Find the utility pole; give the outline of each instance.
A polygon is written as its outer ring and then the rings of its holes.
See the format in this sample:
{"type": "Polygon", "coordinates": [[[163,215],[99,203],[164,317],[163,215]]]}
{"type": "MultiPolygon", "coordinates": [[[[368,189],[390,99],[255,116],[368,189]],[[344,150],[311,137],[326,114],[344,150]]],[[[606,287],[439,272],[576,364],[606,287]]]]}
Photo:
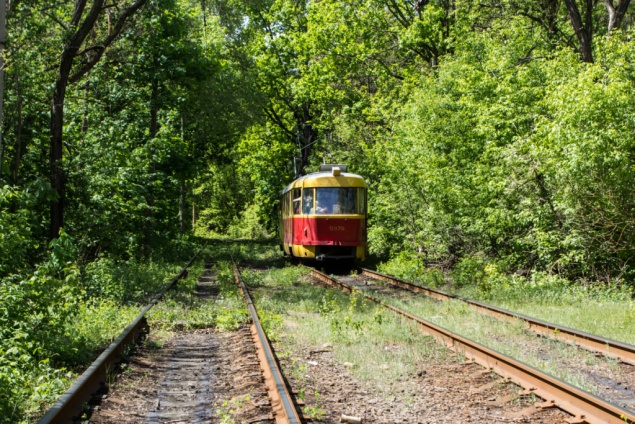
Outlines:
{"type": "Polygon", "coordinates": [[[4,136],[2,128],[4,83],[4,56],[6,32],[6,6],[7,0],[0,0],[0,180],[2,180],[3,159],[4,143],[4,136]]]}

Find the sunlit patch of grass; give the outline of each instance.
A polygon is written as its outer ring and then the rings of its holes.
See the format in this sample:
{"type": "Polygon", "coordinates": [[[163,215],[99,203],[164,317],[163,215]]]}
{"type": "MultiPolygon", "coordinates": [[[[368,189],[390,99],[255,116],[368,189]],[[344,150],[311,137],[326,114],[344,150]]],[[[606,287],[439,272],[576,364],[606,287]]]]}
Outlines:
{"type": "MultiPolygon", "coordinates": [[[[144,342],[144,346],[148,349],[155,350],[161,349],[164,347],[166,339],[164,335],[160,334],[157,334],[156,332],[152,334],[152,338],[148,339],[144,342]]],[[[161,332],[161,330],[158,331],[161,332]]]]}
{"type": "Polygon", "coordinates": [[[160,329],[166,331],[189,330],[204,328],[213,328],[223,331],[236,329],[243,323],[247,322],[248,313],[245,306],[233,280],[233,272],[229,261],[219,261],[212,271],[216,276],[216,281],[220,292],[215,299],[202,300],[194,294],[198,277],[202,274],[202,268],[190,273],[187,281],[179,285],[179,290],[167,293],[165,299],[154,307],[148,314],[148,321],[152,329],[160,329]]]}
{"type": "Polygon", "coordinates": [[[66,363],[73,362],[79,364],[90,362],[114,340],[133,320],[140,312],[140,307],[125,305],[120,305],[113,301],[107,300],[95,300],[86,304],[81,304],[77,315],[67,325],[64,341],[60,339],[60,343],[70,343],[73,347],[65,350],[74,356],[66,358],[66,363]]]}
{"type": "Polygon", "coordinates": [[[635,325],[635,301],[604,301],[592,299],[579,300],[574,304],[555,303],[550,304],[537,299],[523,301],[499,299],[492,299],[488,303],[526,315],[567,327],[573,328],[635,345],[635,333],[633,329],[635,325]]]}
{"type": "Polygon", "coordinates": [[[232,247],[232,253],[237,261],[244,261],[242,260],[269,262],[270,267],[272,261],[277,261],[281,262],[283,258],[281,252],[277,243],[272,242],[270,243],[234,243],[232,247]]]}
{"type": "Polygon", "coordinates": [[[380,266],[382,271],[410,281],[432,287],[443,286],[444,290],[472,299],[481,301],[531,317],[631,344],[635,344],[635,332],[631,331],[635,324],[635,285],[620,281],[585,284],[569,281],[550,274],[537,272],[526,278],[515,275],[506,275],[498,271],[495,266],[476,267],[464,273],[462,280],[470,280],[470,284],[457,282],[450,284],[451,279],[448,274],[443,278],[439,270],[427,269],[416,261],[405,262],[398,257],[380,266]]]}

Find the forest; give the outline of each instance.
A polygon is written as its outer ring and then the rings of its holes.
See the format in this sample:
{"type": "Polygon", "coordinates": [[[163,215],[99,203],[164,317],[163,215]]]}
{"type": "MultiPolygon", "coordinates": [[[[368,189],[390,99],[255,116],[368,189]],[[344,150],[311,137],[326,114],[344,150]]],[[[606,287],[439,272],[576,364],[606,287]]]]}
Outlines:
{"type": "Polygon", "coordinates": [[[312,172],[322,163],[345,163],[369,184],[369,249],[371,260],[389,270],[492,290],[498,285],[553,285],[584,288],[605,287],[632,293],[635,271],[635,34],[630,0],[70,0],[7,0],[2,129],[0,144],[0,415],[10,422],[34,418],[64,391],[74,368],[86,362],[76,346],[104,343],[84,321],[125,322],[126,311],[146,298],[196,250],[200,238],[261,239],[276,237],[279,193],[298,173],[312,172]]]}

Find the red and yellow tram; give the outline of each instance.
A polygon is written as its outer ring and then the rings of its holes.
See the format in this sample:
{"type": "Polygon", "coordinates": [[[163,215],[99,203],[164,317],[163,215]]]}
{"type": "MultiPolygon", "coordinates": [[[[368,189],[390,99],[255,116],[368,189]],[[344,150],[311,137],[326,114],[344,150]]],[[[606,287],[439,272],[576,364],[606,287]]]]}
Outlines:
{"type": "Polygon", "coordinates": [[[321,165],[319,172],[308,174],[297,179],[284,189],[281,196],[281,248],[287,255],[301,259],[324,260],[339,259],[352,260],[356,259],[364,260],[366,255],[367,188],[364,179],[359,175],[347,173],[347,165],[321,165]]]}

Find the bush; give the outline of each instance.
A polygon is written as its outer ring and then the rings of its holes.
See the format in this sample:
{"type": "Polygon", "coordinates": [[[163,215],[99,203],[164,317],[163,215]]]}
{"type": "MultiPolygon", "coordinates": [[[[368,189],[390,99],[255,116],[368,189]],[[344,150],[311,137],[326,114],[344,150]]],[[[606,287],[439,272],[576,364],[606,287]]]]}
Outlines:
{"type": "Polygon", "coordinates": [[[67,347],[59,342],[64,339],[65,325],[77,314],[79,300],[84,296],[79,283],[80,271],[70,259],[77,254],[69,236],[62,231],[59,238],[51,241],[48,259],[37,267],[31,275],[13,275],[0,280],[0,356],[0,415],[10,422],[38,411],[41,404],[56,399],[66,388],[68,375],[65,368],[58,365],[65,359],[64,350],[67,347]]]}
{"type": "Polygon", "coordinates": [[[451,272],[451,276],[455,285],[460,287],[469,285],[476,286],[484,281],[485,277],[485,267],[486,263],[483,257],[470,255],[462,258],[455,266],[451,272]]]}
{"type": "Polygon", "coordinates": [[[444,274],[441,270],[427,267],[421,255],[411,252],[401,252],[386,262],[379,264],[378,269],[381,272],[399,277],[406,280],[435,288],[445,284],[444,274]]]}
{"type": "Polygon", "coordinates": [[[228,228],[227,233],[230,237],[240,239],[263,239],[270,238],[271,235],[261,221],[262,212],[260,206],[256,204],[250,204],[243,212],[239,218],[234,219],[228,228]]]}
{"type": "Polygon", "coordinates": [[[31,232],[31,227],[30,222],[33,215],[28,211],[32,208],[33,199],[25,192],[21,192],[9,186],[0,187],[0,259],[0,278],[6,276],[11,273],[24,269],[27,262],[27,252],[32,248],[34,243],[31,232]]]}

